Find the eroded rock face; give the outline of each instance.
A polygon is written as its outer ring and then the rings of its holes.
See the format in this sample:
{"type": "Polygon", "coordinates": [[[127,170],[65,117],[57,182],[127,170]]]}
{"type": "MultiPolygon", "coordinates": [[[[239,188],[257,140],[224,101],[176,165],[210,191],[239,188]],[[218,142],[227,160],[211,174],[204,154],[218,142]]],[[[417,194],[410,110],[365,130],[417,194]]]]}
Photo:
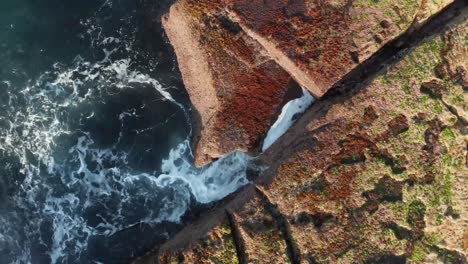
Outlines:
{"type": "Polygon", "coordinates": [[[318,1],[302,0],[233,0],[228,2],[232,5],[232,14],[248,34],[261,43],[273,58],[297,80],[301,86],[308,89],[315,97],[321,97],[335,83],[361,62],[367,59],[386,43],[410,28],[414,30],[432,14],[451,2],[450,0],[434,1],[417,0],[411,1],[406,0],[390,1],[344,0],[322,0],[318,1]]]}
{"type": "MultiPolygon", "coordinates": [[[[256,179],[256,190],[245,205],[224,215],[234,239],[218,239],[217,246],[209,246],[218,227],[193,245],[179,251],[173,247],[168,251],[162,251],[162,256],[183,259],[202,245],[207,255],[199,255],[200,264],[223,245],[235,242],[237,253],[234,262],[255,263],[467,263],[468,207],[466,202],[468,174],[467,168],[466,89],[462,80],[467,73],[468,51],[465,46],[468,23],[465,14],[443,32],[420,43],[394,64],[384,70],[363,87],[354,86],[351,92],[317,102],[281,140],[260,157],[269,168],[256,179]],[[433,96],[433,89],[420,89],[429,83],[444,83],[443,89],[435,88],[438,96],[433,96]],[[442,76],[439,69],[446,69],[442,76]]],[[[223,263],[231,263],[231,258],[227,258],[223,263]]],[[[239,197],[247,197],[243,191],[239,197]]],[[[166,259],[158,258],[165,264],[166,259]]]]}
{"type": "Polygon", "coordinates": [[[440,79],[436,77],[436,69],[442,65],[447,68],[463,68],[466,72],[468,59],[462,62],[458,58],[468,56],[468,51],[462,48],[467,31],[466,18],[441,35],[427,40],[416,47],[400,61],[375,78],[368,86],[349,97],[331,99],[327,104],[320,102],[314,105],[293,131],[263,157],[272,167],[265,173],[272,178],[265,192],[289,223],[291,232],[303,259],[311,259],[318,263],[381,263],[383,257],[393,257],[393,263],[403,263],[408,260],[417,263],[465,263],[467,259],[466,231],[468,227],[468,209],[462,199],[468,192],[465,183],[468,179],[466,167],[467,147],[462,114],[455,110],[466,104],[466,93],[456,74],[440,79]],[[303,214],[311,215],[330,214],[334,220],[328,226],[325,232],[311,223],[305,226],[297,223],[294,219],[303,214]]]}
{"type": "Polygon", "coordinates": [[[320,97],[338,81],[389,41],[408,30],[414,30],[434,13],[453,1],[451,0],[378,1],[358,0],[322,0],[318,1],[300,0],[180,0],[172,7],[170,12],[164,19],[164,27],[176,53],[185,84],[193,104],[196,116],[195,143],[195,162],[197,166],[205,165],[215,159],[237,150],[257,154],[261,141],[276,117],[294,80],[307,89],[316,97],[320,97]]]}
{"type": "Polygon", "coordinates": [[[236,150],[252,153],[256,153],[262,139],[274,121],[283,104],[283,100],[288,90],[292,89],[294,84],[288,73],[272,60],[261,46],[242,31],[238,24],[229,19],[223,1],[203,0],[199,1],[183,0],[175,4],[168,15],[164,19],[164,26],[169,38],[175,49],[182,74],[197,116],[195,158],[196,166],[202,166],[216,159],[236,150]]]}

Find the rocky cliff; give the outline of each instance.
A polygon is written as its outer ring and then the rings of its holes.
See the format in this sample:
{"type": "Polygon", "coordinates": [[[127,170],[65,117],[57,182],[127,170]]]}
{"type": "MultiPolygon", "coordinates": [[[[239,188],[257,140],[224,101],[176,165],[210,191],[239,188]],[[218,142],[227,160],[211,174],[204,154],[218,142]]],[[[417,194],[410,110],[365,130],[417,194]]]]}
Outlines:
{"type": "MultiPolygon", "coordinates": [[[[324,94],[281,139],[259,157],[259,162],[265,169],[245,188],[191,225],[153,254],[141,259],[140,263],[467,263],[468,223],[467,182],[468,178],[467,129],[468,51],[466,42],[468,10],[464,1],[457,1],[448,8],[435,15],[446,3],[435,1],[348,1],[240,1],[222,1],[222,12],[238,24],[238,34],[255,41],[265,56],[317,96],[324,94]],[[323,43],[324,51],[314,45],[306,56],[300,36],[305,38],[304,43],[323,43]],[[336,14],[351,14],[352,23],[336,14]],[[315,23],[307,24],[307,17],[315,19],[315,23]],[[358,34],[354,42],[347,37],[358,34]],[[376,33],[377,28],[388,33],[376,33]],[[295,77],[296,69],[302,77],[295,77]],[[342,35],[336,38],[332,31],[342,35]],[[318,36],[325,39],[310,40],[318,36]]],[[[206,11],[213,6],[201,0],[199,8],[206,11]]]]}
{"type": "Polygon", "coordinates": [[[449,4],[453,0],[384,1],[352,0],[344,1],[268,0],[179,0],[164,18],[163,24],[169,38],[175,49],[184,81],[192,101],[196,118],[194,145],[196,165],[201,166],[236,150],[257,154],[261,142],[282,106],[295,87],[293,80],[319,98],[337,82],[387,43],[404,32],[416,30],[433,14],[449,4]]]}
{"type": "Polygon", "coordinates": [[[280,111],[284,98],[290,89],[294,89],[294,84],[288,73],[270,58],[262,46],[256,41],[248,36],[237,24],[230,20],[222,1],[179,1],[173,6],[163,22],[168,36],[175,49],[182,74],[193,105],[196,118],[195,145],[195,165],[201,166],[236,150],[252,153],[256,153],[262,139],[280,111]]]}

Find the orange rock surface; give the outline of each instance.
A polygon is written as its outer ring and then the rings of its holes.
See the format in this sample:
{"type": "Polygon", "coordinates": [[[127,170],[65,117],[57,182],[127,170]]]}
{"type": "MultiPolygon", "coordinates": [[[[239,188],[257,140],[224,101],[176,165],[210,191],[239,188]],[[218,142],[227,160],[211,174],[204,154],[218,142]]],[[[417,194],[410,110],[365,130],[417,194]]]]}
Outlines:
{"type": "Polygon", "coordinates": [[[256,155],[266,133],[276,118],[291,91],[299,91],[293,80],[317,97],[321,97],[335,84],[386,44],[403,33],[416,30],[436,12],[448,5],[452,0],[377,1],[365,0],[316,0],[179,0],[164,18],[164,27],[176,52],[181,72],[192,102],[196,123],[194,136],[195,164],[200,167],[233,151],[243,151],[256,155]]]}
{"type": "Polygon", "coordinates": [[[431,36],[416,41],[395,60],[374,75],[369,76],[362,85],[351,83],[344,89],[315,103],[287,134],[260,156],[261,172],[254,182],[194,224],[185,228],[177,237],[167,243],[158,254],[148,256],[140,263],[204,263],[204,259],[211,263],[467,263],[468,202],[467,133],[468,50],[466,44],[468,14],[466,4],[445,26],[436,27],[431,36]],[[211,230],[187,242],[186,238],[200,229],[201,225],[211,230]],[[197,251],[197,259],[189,258],[197,251]],[[216,228],[209,228],[207,222],[216,228]]]}

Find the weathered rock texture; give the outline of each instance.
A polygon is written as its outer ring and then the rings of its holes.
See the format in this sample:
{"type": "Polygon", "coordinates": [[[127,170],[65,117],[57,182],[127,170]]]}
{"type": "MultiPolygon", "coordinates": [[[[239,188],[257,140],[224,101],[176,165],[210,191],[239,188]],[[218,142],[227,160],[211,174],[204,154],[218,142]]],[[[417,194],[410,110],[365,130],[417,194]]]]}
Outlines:
{"type": "Polygon", "coordinates": [[[201,166],[236,150],[255,153],[262,139],[278,114],[282,106],[284,97],[294,83],[288,74],[271,59],[257,42],[246,35],[237,24],[228,19],[223,1],[201,0],[183,0],[172,6],[170,13],[165,17],[163,23],[169,38],[175,49],[182,74],[197,116],[195,158],[195,165],[201,166]]]}
{"type": "Polygon", "coordinates": [[[222,213],[225,223],[214,229],[204,238],[185,249],[176,247],[185,241],[172,242],[172,247],[163,247],[160,256],[148,257],[143,263],[172,263],[170,259],[180,263],[417,263],[467,263],[468,241],[468,210],[467,127],[468,53],[466,39],[468,25],[466,7],[463,14],[437,35],[426,39],[404,54],[396,63],[385,68],[363,85],[354,85],[346,92],[317,102],[280,141],[261,156],[262,164],[270,166],[257,179],[254,194],[242,191],[238,198],[249,200],[241,209],[222,213]],[[212,259],[215,254],[224,254],[222,258],[212,259]],[[194,252],[201,252],[196,259],[191,258],[194,252]]]}
{"type": "Polygon", "coordinates": [[[449,0],[439,0],[435,1],[419,0],[410,1],[406,0],[389,1],[349,0],[321,0],[317,1],[297,0],[231,0],[234,15],[249,35],[260,42],[268,51],[271,56],[298,81],[300,85],[306,88],[317,97],[321,97],[335,83],[361,62],[367,59],[389,41],[409,29],[414,30],[436,11],[453,1],[449,0]]]}
{"type": "Polygon", "coordinates": [[[405,260],[418,263],[462,263],[466,261],[468,226],[467,190],[468,171],[466,167],[467,149],[466,124],[466,87],[462,77],[467,73],[468,53],[464,39],[467,33],[465,21],[441,36],[427,40],[409,53],[399,62],[375,78],[371,83],[354,95],[347,97],[335,97],[326,106],[320,103],[314,106],[298,126],[297,134],[291,135],[273,148],[282,148],[283,152],[273,149],[264,157],[270,165],[281,159],[281,164],[267,172],[276,175],[265,192],[291,225],[291,232],[303,259],[323,263],[394,263],[404,263],[405,260]],[[444,75],[435,74],[439,71],[448,72],[444,75]]]}
{"type": "Polygon", "coordinates": [[[291,83],[291,77],[315,96],[320,97],[338,81],[389,41],[408,30],[415,30],[434,13],[449,4],[452,0],[377,1],[361,0],[323,0],[317,1],[299,0],[179,0],[164,19],[164,26],[171,42],[175,48],[183,77],[197,115],[195,146],[195,162],[197,166],[205,165],[215,159],[237,150],[256,154],[264,135],[278,114],[291,83]]]}

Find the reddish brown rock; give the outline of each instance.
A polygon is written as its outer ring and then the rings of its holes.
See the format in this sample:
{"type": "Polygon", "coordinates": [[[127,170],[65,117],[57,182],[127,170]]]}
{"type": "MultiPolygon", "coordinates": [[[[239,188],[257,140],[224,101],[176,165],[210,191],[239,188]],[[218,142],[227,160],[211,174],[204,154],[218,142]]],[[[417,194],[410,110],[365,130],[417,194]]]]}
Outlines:
{"type": "Polygon", "coordinates": [[[442,98],[443,90],[444,89],[443,84],[439,81],[435,79],[434,80],[430,80],[432,81],[422,83],[421,88],[421,92],[429,94],[431,97],[438,98],[442,98]]]}
{"type": "Polygon", "coordinates": [[[263,137],[280,111],[284,97],[293,83],[288,73],[276,64],[267,54],[263,47],[244,33],[236,22],[231,21],[224,9],[224,1],[218,0],[181,0],[171,7],[170,13],[164,18],[163,25],[171,42],[175,49],[186,87],[194,107],[196,118],[195,137],[195,165],[201,166],[234,151],[243,151],[255,154],[263,137]]]}
{"type": "MultiPolygon", "coordinates": [[[[456,53],[455,61],[467,55],[467,51],[459,49],[463,44],[463,34],[466,30],[466,21],[441,35],[427,40],[404,56],[402,60],[379,75],[367,86],[344,100],[338,97],[316,103],[294,129],[262,156],[271,166],[264,176],[272,177],[266,192],[282,214],[289,220],[292,234],[304,260],[312,260],[318,263],[380,263],[386,260],[390,263],[438,263],[466,263],[466,247],[463,242],[467,227],[468,211],[462,197],[468,193],[467,189],[458,185],[467,181],[466,164],[466,138],[451,105],[443,102],[465,93],[457,75],[448,75],[438,82],[444,83],[443,96],[429,96],[421,86],[428,86],[429,81],[435,79],[434,70],[443,61],[447,52],[456,53]],[[327,223],[325,231],[311,223],[306,225],[299,223],[296,219],[304,214],[311,215],[330,214],[333,220],[327,223]],[[449,43],[444,41],[447,36],[458,36],[449,43]]],[[[453,104],[462,102],[453,99],[453,104]]]]}
{"type": "Polygon", "coordinates": [[[451,0],[443,1],[435,1],[417,0],[413,1],[401,0],[396,1],[338,0],[321,0],[317,1],[297,0],[226,0],[232,5],[233,15],[248,34],[261,43],[273,58],[296,79],[300,85],[307,89],[317,97],[321,97],[334,84],[354,68],[361,62],[367,59],[386,43],[409,29],[413,30],[418,27],[435,12],[452,2],[451,0]]]}
{"type": "MultiPolygon", "coordinates": [[[[214,220],[211,215],[205,215],[194,229],[187,228],[184,238],[195,234],[194,245],[172,248],[175,255],[185,255],[205,247],[198,259],[191,259],[185,263],[206,259],[212,260],[213,252],[223,252],[235,242],[238,259],[228,258],[218,263],[250,263],[260,259],[262,263],[284,263],[284,247],[290,263],[467,263],[468,204],[466,200],[468,190],[467,147],[466,128],[462,125],[460,112],[466,107],[465,92],[459,73],[440,76],[444,86],[443,97],[432,97],[420,90],[421,85],[438,77],[437,68],[456,69],[465,68],[468,51],[465,46],[468,21],[466,7],[463,13],[444,30],[440,27],[432,35],[405,51],[397,62],[391,64],[363,85],[351,85],[347,93],[326,97],[316,102],[291,130],[258,159],[266,168],[255,180],[257,190],[254,194],[250,185],[250,197],[243,189],[231,202],[243,200],[244,207],[228,208],[231,216],[230,231],[234,238],[221,240],[217,243],[210,243],[211,233],[201,238],[198,230],[214,220]]],[[[217,208],[217,213],[225,213],[226,207],[217,208]]],[[[290,12],[294,13],[301,8],[294,7],[290,12]]],[[[167,244],[174,244],[172,239],[167,244]]]]}
{"type": "Polygon", "coordinates": [[[201,166],[236,150],[256,154],[263,137],[278,114],[291,83],[291,77],[315,96],[320,97],[361,62],[373,55],[378,49],[404,32],[416,29],[434,13],[449,4],[452,0],[377,1],[357,0],[321,0],[317,1],[295,0],[180,0],[172,7],[163,24],[170,40],[176,51],[180,69],[194,108],[196,123],[194,145],[196,166],[201,166]]]}

